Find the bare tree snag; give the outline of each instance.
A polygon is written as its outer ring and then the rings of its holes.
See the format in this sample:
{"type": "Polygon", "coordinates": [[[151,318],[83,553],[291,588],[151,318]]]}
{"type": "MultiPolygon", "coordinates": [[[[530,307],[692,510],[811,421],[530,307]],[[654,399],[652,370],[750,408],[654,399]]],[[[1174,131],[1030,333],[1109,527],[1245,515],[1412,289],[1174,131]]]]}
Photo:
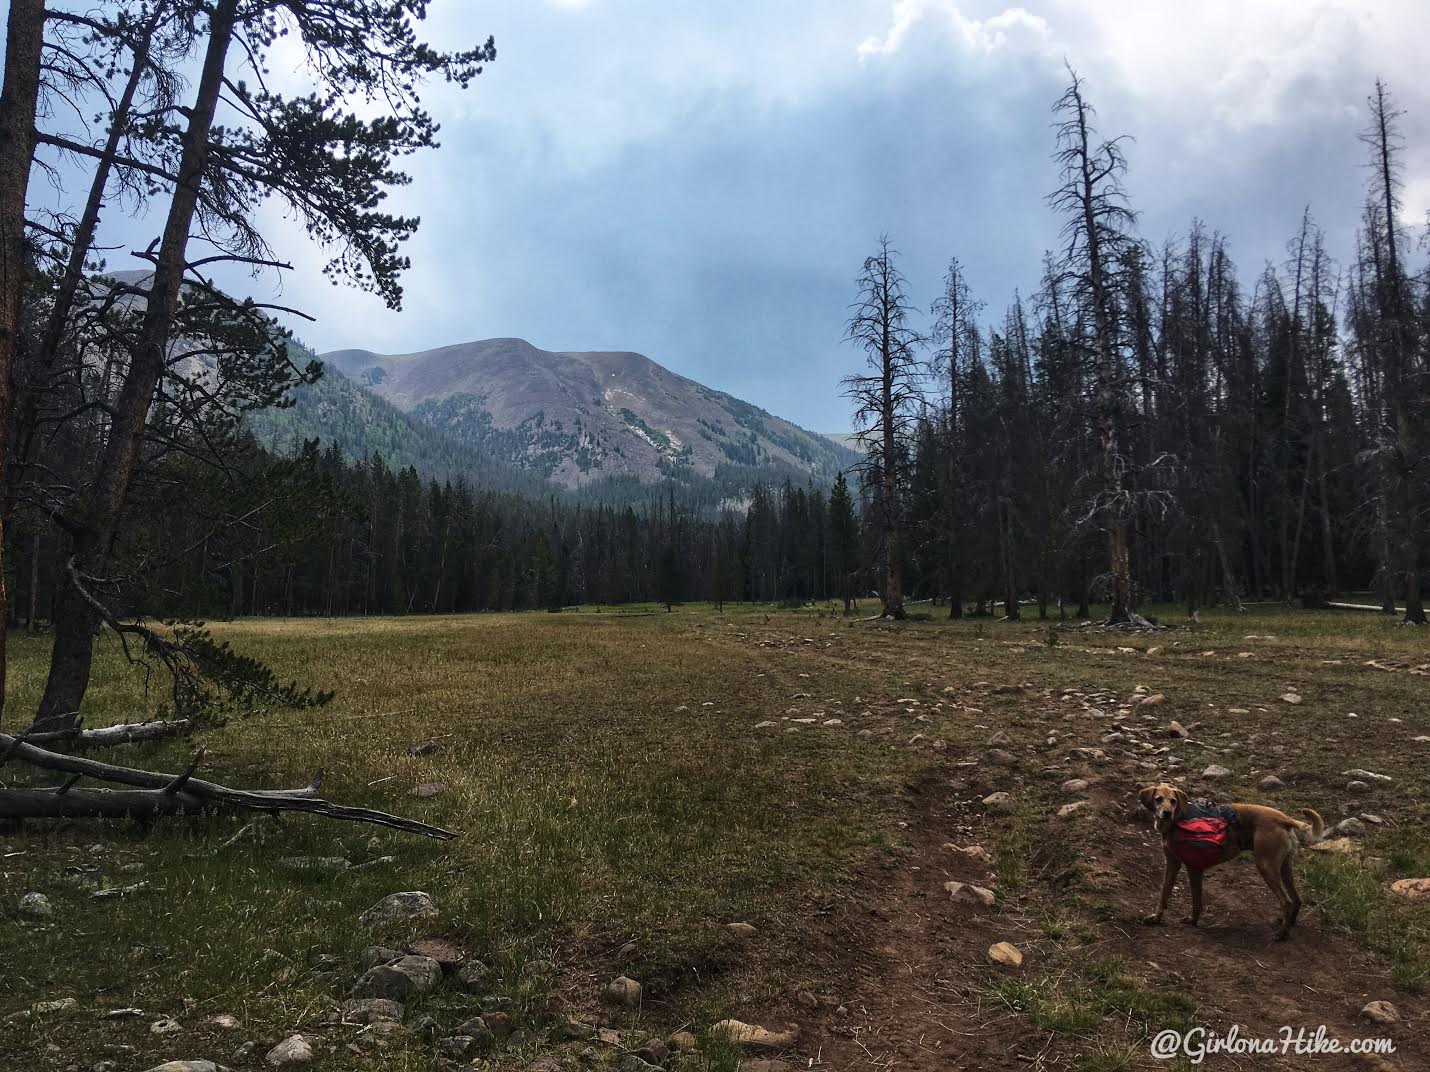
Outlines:
{"type": "Polygon", "coordinates": [[[454,832],[381,811],[335,804],[316,796],[324,772],[319,771],[308,787],[285,790],[238,790],[193,777],[204,751],[200,750],[185,770],[177,775],[147,771],[54,752],[35,746],[17,736],[0,733],[0,758],[24,761],[36,767],[76,775],[56,789],[26,790],[0,789],[0,818],[81,817],[146,817],[203,812],[249,811],[268,812],[298,811],[340,820],[371,823],[442,840],[457,838],[454,832]],[[137,787],[140,791],[73,789],[79,776],[137,787]]]}
{"type": "Polygon", "coordinates": [[[71,751],[99,747],[108,747],[131,743],[147,742],[184,734],[193,727],[189,719],[153,720],[137,723],[126,723],[92,729],[83,729],[76,725],[76,729],[29,733],[24,738],[27,742],[42,746],[61,744],[71,751]]]}

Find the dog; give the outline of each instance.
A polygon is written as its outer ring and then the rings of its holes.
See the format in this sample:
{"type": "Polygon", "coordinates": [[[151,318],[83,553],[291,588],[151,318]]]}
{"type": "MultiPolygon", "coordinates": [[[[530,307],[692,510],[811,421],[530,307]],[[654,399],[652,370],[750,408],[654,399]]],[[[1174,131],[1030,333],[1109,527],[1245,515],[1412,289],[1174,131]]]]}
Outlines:
{"type": "MultiPolygon", "coordinates": [[[[1228,827],[1220,858],[1203,865],[1208,868],[1250,850],[1259,873],[1277,900],[1281,912],[1275,935],[1277,940],[1286,940],[1302,906],[1292,871],[1292,857],[1297,846],[1313,844],[1323,836],[1324,820],[1314,809],[1299,809],[1308,821],[1301,821],[1269,806],[1237,803],[1229,805],[1236,818],[1228,827]]],[[[1140,789],[1139,800],[1154,816],[1155,827],[1161,836],[1166,863],[1158,909],[1142,921],[1148,925],[1160,925],[1182,863],[1174,838],[1178,821],[1188,809],[1189,797],[1185,791],[1167,784],[1153,784],[1140,789]]],[[[1203,909],[1202,880],[1204,867],[1188,866],[1192,903],[1191,915],[1183,922],[1197,927],[1203,909]]]]}

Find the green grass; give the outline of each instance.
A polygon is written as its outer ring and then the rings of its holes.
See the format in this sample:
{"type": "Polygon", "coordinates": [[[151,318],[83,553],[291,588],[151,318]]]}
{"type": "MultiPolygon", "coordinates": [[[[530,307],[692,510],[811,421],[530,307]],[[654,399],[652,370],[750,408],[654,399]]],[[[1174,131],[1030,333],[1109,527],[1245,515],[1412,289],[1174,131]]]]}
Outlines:
{"type": "MultiPolygon", "coordinates": [[[[193,740],[106,757],[173,771],[202,743],[207,778],[250,787],[300,786],[321,766],[329,799],[404,813],[460,832],[450,843],[304,817],[260,821],[229,847],[238,819],[30,825],[1,836],[0,1021],[38,1002],[75,997],[78,1010],[15,1019],[0,1036],[0,1067],[81,1068],[133,1048],[133,1068],[199,1055],[227,1064],[243,1038],[268,1046],[295,1030],[314,1031],[352,984],[358,950],[376,940],[403,942],[412,932],[366,933],[357,915],[392,890],[427,889],[443,913],[426,931],[449,936],[489,963],[534,1034],[496,1055],[496,1067],[516,1067],[539,1050],[541,1024],[558,1015],[599,1016],[598,988],[620,971],[645,983],[648,1008],[630,1020],[640,1029],[664,1030],[761,1009],[812,983],[810,905],[844,905],[859,866],[900,868],[912,849],[895,824],[908,816],[907,787],[981,750],[994,729],[1009,733],[1020,766],[986,773],[995,788],[1019,788],[1013,813],[988,817],[980,837],[993,856],[1000,889],[1068,962],[992,983],[989,996],[1040,1028],[1074,1041],[1080,1068],[1121,1069],[1146,1030],[1191,1017],[1183,995],[1137,979],[1117,960],[1071,963],[1115,916],[1113,908],[1065,895],[1077,874],[1080,824],[1048,822],[1058,780],[1039,777],[1049,726],[1043,689],[1153,687],[1169,697],[1157,716],[1207,724],[1187,756],[1239,739],[1243,754],[1221,792],[1252,800],[1260,770],[1295,772],[1278,806],[1351,804],[1389,819],[1365,850],[1388,861],[1382,873],[1349,858],[1303,855],[1307,908],[1382,957],[1395,983],[1423,988],[1430,959],[1427,911],[1386,893],[1389,877],[1430,873],[1424,759],[1407,738],[1430,732],[1422,677],[1371,669],[1366,659],[1424,662],[1425,633],[1370,616],[1257,607],[1243,616],[1208,611],[1201,625],[1146,636],[1064,626],[1050,647],[1045,622],[946,621],[936,607],[925,622],[852,624],[827,605],[794,609],[642,606],[517,615],[365,620],[242,621],[215,628],[237,647],[338,696],[328,708],[245,717],[193,740]],[[1341,771],[1352,765],[1391,774],[1395,792],[1348,802],[1341,771]],[[305,855],[393,861],[336,876],[284,867],[281,858],[305,855]],[[936,706],[977,681],[1031,683],[1027,693],[975,693],[978,716],[936,706]],[[27,890],[46,892],[57,910],[51,922],[15,918],[13,905],[27,890]],[[783,723],[789,710],[844,719],[841,730],[783,723]],[[732,945],[721,926],[740,919],[760,927],[759,941],[732,945]],[[124,898],[96,900],[91,889],[146,881],[147,888],[124,898]],[[147,1025],[166,1014],[186,1025],[180,1036],[157,1040],[147,1025]],[[132,1005],[145,1011],[139,1020],[98,1021],[96,1013],[132,1005]],[[410,790],[428,780],[446,783],[446,793],[419,801],[410,790]],[[558,965],[550,981],[522,974],[536,958],[558,965]],[[907,745],[916,732],[948,742],[944,753],[907,745]],[[218,1011],[240,1017],[240,1033],[205,1024],[218,1011]],[[444,747],[420,759],[407,750],[429,736],[444,747]],[[1275,699],[1294,684],[1306,703],[1290,708],[1275,699]],[[893,701],[918,697],[927,723],[893,701]],[[857,736],[866,708],[877,735],[857,736]]],[[[145,716],[164,699],[104,641],[84,713],[90,726],[145,716]]],[[[8,725],[35,707],[46,671],[47,638],[11,638],[8,725]]],[[[383,1053],[327,1052],[320,1069],[430,1069],[431,1052],[416,1038],[383,1053]]],[[[411,1011],[448,1027],[473,1013],[475,998],[444,989],[411,1011]]],[[[723,1070],[735,1057],[717,1046],[690,1060],[723,1070]]]]}

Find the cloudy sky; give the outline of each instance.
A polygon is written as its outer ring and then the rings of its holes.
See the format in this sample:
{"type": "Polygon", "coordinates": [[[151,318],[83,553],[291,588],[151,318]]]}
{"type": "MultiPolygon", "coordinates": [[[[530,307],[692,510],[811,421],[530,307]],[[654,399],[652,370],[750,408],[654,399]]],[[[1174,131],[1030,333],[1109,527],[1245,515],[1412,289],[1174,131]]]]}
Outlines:
{"type": "Polygon", "coordinates": [[[837,382],[859,359],[841,340],[856,271],[882,231],[893,236],[916,302],[926,310],[948,257],[958,255],[991,316],[999,316],[1015,289],[1036,286],[1040,258],[1058,229],[1043,199],[1054,183],[1049,106],[1065,84],[1065,59],[1084,75],[1104,133],[1131,133],[1129,186],[1144,234],[1158,244],[1197,217],[1225,233],[1247,279],[1283,250],[1308,202],[1340,255],[1347,255],[1365,176],[1357,137],[1374,77],[1386,77],[1406,115],[1408,212],[1417,221],[1430,204],[1430,85],[1423,76],[1430,6],[1421,2],[1065,0],[1015,7],[947,0],[491,0],[432,0],[429,39],[450,48],[495,35],[500,58],[466,93],[435,87],[428,101],[443,124],[443,148],[411,162],[414,182],[395,202],[423,216],[400,314],[370,296],[329,286],[315,270],[322,259],[294,236],[274,243],[303,269],[284,282],[283,297],[318,316],[301,334],[320,350],[354,346],[392,353],[499,335],[519,335],[546,349],[629,349],[821,431],[848,426],[837,382]]]}

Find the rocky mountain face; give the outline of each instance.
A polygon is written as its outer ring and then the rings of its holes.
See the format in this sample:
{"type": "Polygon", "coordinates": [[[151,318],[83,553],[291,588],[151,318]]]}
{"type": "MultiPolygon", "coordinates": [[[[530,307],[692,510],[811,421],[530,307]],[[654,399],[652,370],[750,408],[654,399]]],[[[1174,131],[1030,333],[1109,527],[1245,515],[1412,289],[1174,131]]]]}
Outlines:
{"type": "Polygon", "coordinates": [[[644,481],[683,475],[711,476],[730,467],[788,470],[826,477],[853,457],[844,447],[743,401],[676,374],[640,354],[628,352],[549,352],[518,338],[464,343],[411,354],[384,355],[362,350],[341,350],[319,355],[325,363],[454,442],[523,467],[528,471],[572,488],[608,477],[632,477],[644,481]]]}

